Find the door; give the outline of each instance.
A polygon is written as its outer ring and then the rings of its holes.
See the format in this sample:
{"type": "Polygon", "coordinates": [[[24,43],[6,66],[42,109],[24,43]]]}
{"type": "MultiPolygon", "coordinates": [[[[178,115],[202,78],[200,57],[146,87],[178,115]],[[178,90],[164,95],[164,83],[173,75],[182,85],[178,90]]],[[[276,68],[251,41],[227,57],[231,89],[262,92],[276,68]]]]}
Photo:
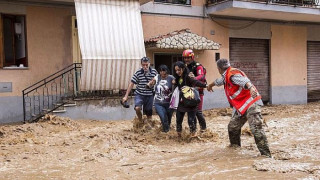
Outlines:
{"type": "Polygon", "coordinates": [[[167,66],[171,72],[169,73],[173,74],[174,70],[173,64],[178,61],[182,61],[182,53],[178,54],[168,54],[162,53],[158,53],[154,55],[155,65],[155,69],[158,70],[158,67],[163,64],[167,66]]]}
{"type": "Polygon", "coordinates": [[[308,101],[311,101],[320,100],[320,41],[308,41],[307,44],[307,91],[308,101]]]}
{"type": "Polygon", "coordinates": [[[82,58],[80,49],[78,33],[77,23],[77,19],[76,16],[73,16],[72,19],[72,43],[73,41],[72,46],[72,53],[73,63],[80,63],[82,62],[82,58]]]}
{"type": "Polygon", "coordinates": [[[229,43],[230,47],[229,51],[230,55],[230,62],[233,67],[238,68],[245,72],[248,77],[256,87],[261,95],[264,102],[268,102],[270,98],[270,86],[269,63],[269,40],[263,39],[251,39],[235,38],[231,38],[229,43]]]}

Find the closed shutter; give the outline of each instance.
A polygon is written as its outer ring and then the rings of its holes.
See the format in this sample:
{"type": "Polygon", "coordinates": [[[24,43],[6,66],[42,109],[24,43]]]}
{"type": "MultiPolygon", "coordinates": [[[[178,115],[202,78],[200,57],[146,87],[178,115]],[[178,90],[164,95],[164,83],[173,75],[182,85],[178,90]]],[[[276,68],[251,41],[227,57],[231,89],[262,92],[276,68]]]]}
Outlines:
{"type": "Polygon", "coordinates": [[[316,42],[317,41],[308,41],[307,44],[307,62],[308,60],[307,67],[307,75],[308,81],[307,85],[308,95],[308,101],[310,101],[319,100],[320,98],[320,41],[316,42]]]}
{"type": "Polygon", "coordinates": [[[269,73],[269,40],[261,39],[252,39],[234,38],[230,38],[229,46],[230,46],[229,50],[230,54],[230,62],[232,67],[238,68],[244,72],[245,72],[248,77],[256,87],[261,95],[264,102],[269,101],[270,82],[269,73]]]}

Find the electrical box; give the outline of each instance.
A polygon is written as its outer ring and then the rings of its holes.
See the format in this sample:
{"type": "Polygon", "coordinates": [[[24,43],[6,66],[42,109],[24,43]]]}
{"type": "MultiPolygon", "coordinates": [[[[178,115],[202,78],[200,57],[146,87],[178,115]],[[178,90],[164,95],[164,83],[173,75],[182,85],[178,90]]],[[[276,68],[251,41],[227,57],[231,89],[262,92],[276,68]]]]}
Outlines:
{"type": "Polygon", "coordinates": [[[0,82],[0,93],[8,92],[12,92],[12,82],[0,82]]]}

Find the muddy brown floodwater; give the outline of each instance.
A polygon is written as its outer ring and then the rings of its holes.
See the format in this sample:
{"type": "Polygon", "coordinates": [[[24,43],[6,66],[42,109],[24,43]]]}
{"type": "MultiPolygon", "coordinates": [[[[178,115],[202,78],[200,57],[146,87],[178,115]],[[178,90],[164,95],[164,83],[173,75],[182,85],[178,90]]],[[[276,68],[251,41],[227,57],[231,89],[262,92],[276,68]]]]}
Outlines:
{"type": "Polygon", "coordinates": [[[178,139],[175,130],[175,118],[168,134],[160,132],[159,118],[154,116],[154,129],[150,131],[133,129],[132,121],[98,121],[86,120],[78,121],[52,116],[47,116],[38,123],[15,125],[0,125],[0,179],[122,179],[309,179],[320,179],[320,102],[303,105],[291,105],[267,106],[263,108],[263,114],[266,132],[273,158],[268,158],[260,156],[250,132],[247,123],[242,129],[242,147],[236,149],[228,147],[229,143],[227,129],[227,125],[230,118],[231,109],[219,109],[209,110],[204,112],[207,121],[208,131],[199,138],[189,139],[186,118],[184,122],[184,131],[182,139],[178,139]]]}

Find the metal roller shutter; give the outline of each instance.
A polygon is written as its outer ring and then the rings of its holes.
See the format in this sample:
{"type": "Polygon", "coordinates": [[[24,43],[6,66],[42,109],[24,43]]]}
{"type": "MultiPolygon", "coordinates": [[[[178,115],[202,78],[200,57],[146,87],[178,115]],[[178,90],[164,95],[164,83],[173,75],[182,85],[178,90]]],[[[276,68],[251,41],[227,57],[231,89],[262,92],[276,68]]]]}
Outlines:
{"type": "Polygon", "coordinates": [[[269,72],[269,40],[263,39],[252,39],[234,38],[230,38],[229,47],[230,45],[230,62],[232,67],[238,68],[245,72],[248,77],[256,87],[261,95],[264,102],[268,102],[269,100],[270,83],[269,72]]]}
{"type": "Polygon", "coordinates": [[[320,98],[320,42],[312,41],[308,41],[307,44],[307,62],[308,60],[307,67],[307,81],[308,101],[310,101],[319,100],[320,98]]]}

